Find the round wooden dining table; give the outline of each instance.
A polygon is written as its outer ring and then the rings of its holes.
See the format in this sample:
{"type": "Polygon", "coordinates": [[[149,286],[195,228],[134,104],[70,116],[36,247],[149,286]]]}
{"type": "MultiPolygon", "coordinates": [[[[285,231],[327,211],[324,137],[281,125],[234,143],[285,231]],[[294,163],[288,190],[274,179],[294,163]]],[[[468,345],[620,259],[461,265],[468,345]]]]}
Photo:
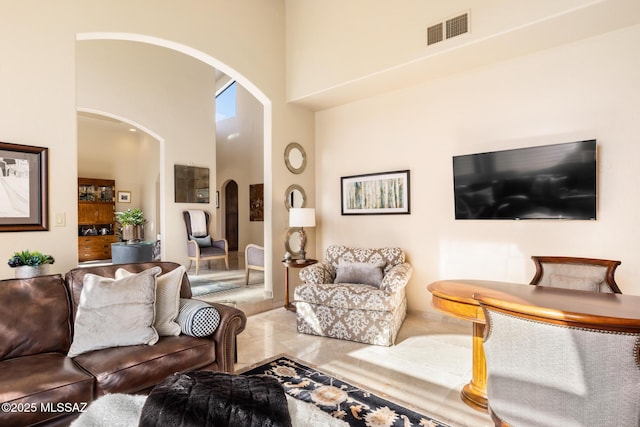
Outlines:
{"type": "Polygon", "coordinates": [[[427,288],[432,294],[432,304],[435,309],[452,316],[473,322],[472,347],[472,380],[461,389],[461,398],[468,405],[478,410],[487,411],[487,376],[485,355],[483,347],[485,328],[485,320],[482,308],[478,299],[491,299],[501,301],[502,305],[521,312],[524,310],[539,320],[605,330],[640,332],[640,296],[582,291],[515,283],[478,280],[443,280],[431,283],[427,288]]]}

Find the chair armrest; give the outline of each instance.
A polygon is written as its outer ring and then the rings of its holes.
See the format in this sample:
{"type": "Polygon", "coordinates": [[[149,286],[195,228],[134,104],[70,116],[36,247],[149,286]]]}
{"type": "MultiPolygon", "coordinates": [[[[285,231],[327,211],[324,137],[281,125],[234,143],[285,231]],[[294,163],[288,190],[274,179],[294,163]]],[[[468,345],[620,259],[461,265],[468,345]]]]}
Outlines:
{"type": "Polygon", "coordinates": [[[188,240],[187,243],[187,252],[188,256],[193,257],[199,257],[200,252],[200,248],[196,241],[194,240],[188,240]]]}
{"type": "Polygon", "coordinates": [[[226,239],[214,240],[213,238],[211,241],[212,245],[212,247],[221,248],[219,249],[224,249],[226,254],[228,251],[228,244],[226,239]]]}
{"type": "Polygon", "coordinates": [[[312,284],[318,284],[333,283],[335,276],[335,270],[333,266],[329,263],[324,261],[303,268],[300,270],[299,275],[300,279],[305,283],[312,284]]]}
{"type": "Polygon", "coordinates": [[[397,265],[393,267],[387,272],[382,281],[380,287],[381,289],[386,291],[395,292],[405,287],[411,277],[413,269],[409,263],[403,263],[397,265]]]}
{"type": "Polygon", "coordinates": [[[247,318],[244,312],[236,308],[218,303],[208,302],[211,306],[215,307],[220,315],[220,323],[213,334],[209,338],[215,342],[215,347],[216,361],[223,372],[234,373],[234,361],[236,349],[236,336],[245,329],[247,318]]]}

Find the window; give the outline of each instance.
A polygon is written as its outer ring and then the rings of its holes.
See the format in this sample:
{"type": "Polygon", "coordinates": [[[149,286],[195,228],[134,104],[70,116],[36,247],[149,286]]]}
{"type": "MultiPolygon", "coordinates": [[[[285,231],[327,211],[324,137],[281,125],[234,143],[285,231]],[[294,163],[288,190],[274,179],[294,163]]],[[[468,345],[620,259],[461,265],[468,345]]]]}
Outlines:
{"type": "Polygon", "coordinates": [[[233,81],[223,89],[220,93],[216,95],[216,122],[230,118],[235,117],[236,113],[236,83],[237,82],[233,81]]]}

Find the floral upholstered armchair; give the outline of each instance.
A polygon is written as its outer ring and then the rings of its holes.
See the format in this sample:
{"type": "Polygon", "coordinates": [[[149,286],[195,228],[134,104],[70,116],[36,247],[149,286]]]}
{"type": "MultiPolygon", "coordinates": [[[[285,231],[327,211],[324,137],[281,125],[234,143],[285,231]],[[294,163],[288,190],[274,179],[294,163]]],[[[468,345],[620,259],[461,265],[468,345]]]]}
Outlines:
{"type": "Polygon", "coordinates": [[[366,343],[389,346],[393,345],[397,334],[406,316],[407,306],[405,288],[412,274],[412,267],[406,262],[404,252],[399,248],[387,248],[373,249],[342,246],[329,246],[326,252],[325,261],[303,268],[300,272],[300,277],[303,283],[295,288],[294,301],[296,307],[298,332],[366,343]]]}

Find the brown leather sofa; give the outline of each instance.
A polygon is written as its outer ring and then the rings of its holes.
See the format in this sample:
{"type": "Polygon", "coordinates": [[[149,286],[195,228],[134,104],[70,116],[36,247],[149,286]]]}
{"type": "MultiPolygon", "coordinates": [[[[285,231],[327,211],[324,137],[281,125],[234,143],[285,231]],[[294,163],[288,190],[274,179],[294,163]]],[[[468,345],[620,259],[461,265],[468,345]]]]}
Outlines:
{"type": "MultiPolygon", "coordinates": [[[[63,277],[58,274],[26,279],[0,280],[0,421],[1,426],[54,425],[67,425],[94,399],[109,393],[146,393],[170,374],[194,370],[205,370],[234,372],[235,337],[245,329],[246,317],[242,311],[225,305],[213,304],[220,313],[220,323],[213,335],[201,339],[185,335],[161,337],[156,344],[116,347],[93,351],[72,358],[66,357],[72,341],[74,320],[85,274],[91,273],[113,278],[118,267],[134,272],[140,272],[157,265],[165,272],[175,269],[179,264],[168,262],[147,262],[72,269],[63,277]]],[[[180,298],[191,298],[190,282],[185,274],[182,282],[180,298]]]]}

